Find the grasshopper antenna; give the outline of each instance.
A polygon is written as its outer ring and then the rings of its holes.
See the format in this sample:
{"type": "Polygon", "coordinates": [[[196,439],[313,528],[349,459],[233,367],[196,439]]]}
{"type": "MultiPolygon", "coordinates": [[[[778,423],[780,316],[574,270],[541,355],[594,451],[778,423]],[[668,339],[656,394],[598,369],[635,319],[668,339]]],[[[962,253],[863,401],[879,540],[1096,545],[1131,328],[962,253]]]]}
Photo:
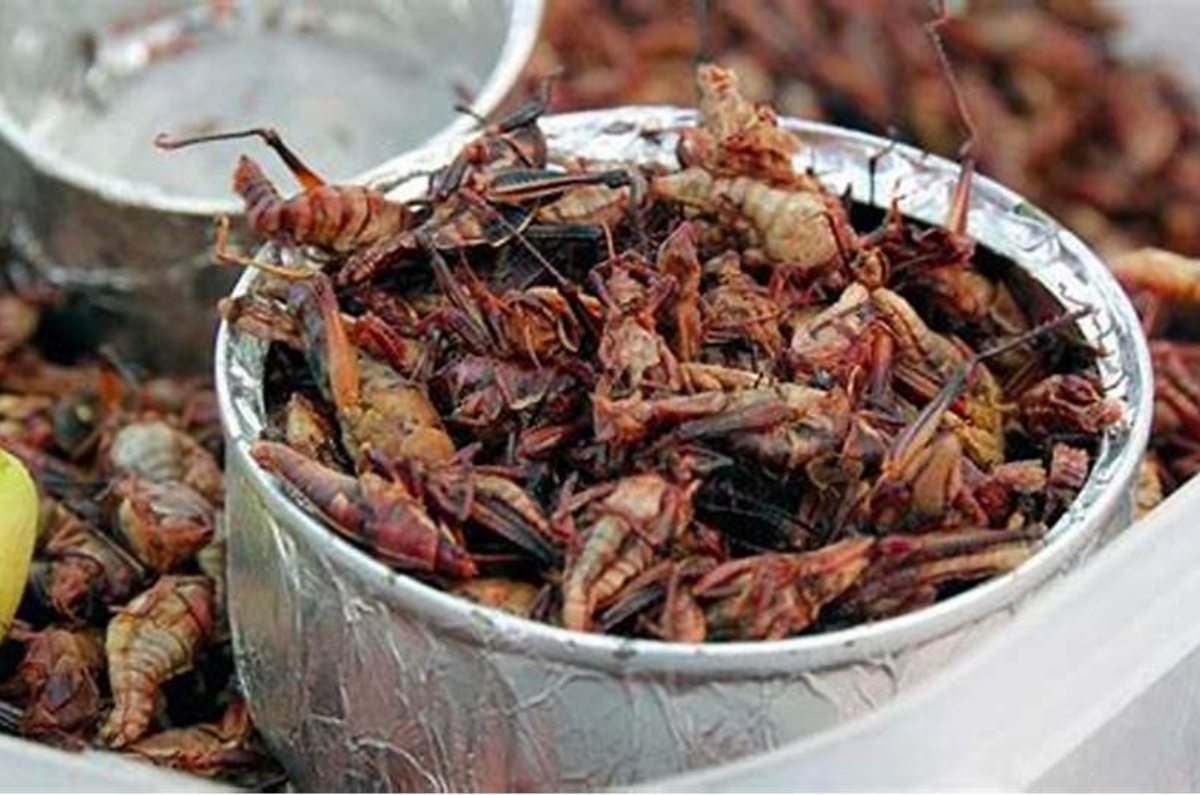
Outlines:
{"type": "Polygon", "coordinates": [[[965,139],[959,153],[962,161],[960,177],[954,191],[950,210],[945,225],[954,234],[965,234],[971,185],[975,168],[975,149],[977,138],[977,129],[966,102],[963,90],[944,45],[942,30],[953,19],[947,0],[932,0],[938,15],[926,24],[925,29],[935,50],[942,71],[952,95],[965,139]]]}
{"type": "Polygon", "coordinates": [[[960,366],[944,384],[937,395],[923,408],[916,419],[895,438],[885,454],[885,466],[903,459],[911,450],[919,448],[930,442],[942,416],[950,407],[966,384],[971,372],[976,365],[989,359],[1030,343],[1072,324],[1093,313],[1094,307],[1084,306],[1066,313],[1017,335],[997,343],[985,350],[975,354],[960,366]]]}
{"type": "Polygon", "coordinates": [[[453,107],[454,111],[461,114],[469,116],[477,122],[480,127],[485,127],[488,123],[487,118],[476,111],[468,103],[458,102],[453,107]]]}
{"type": "Polygon", "coordinates": [[[711,11],[707,0],[693,0],[693,12],[696,28],[697,49],[694,59],[694,67],[713,62],[713,57],[711,37],[711,11]]]}
{"type": "Polygon", "coordinates": [[[259,137],[282,159],[292,173],[306,190],[326,185],[326,181],[304,163],[292,149],[288,147],[274,128],[259,127],[241,130],[182,137],[173,137],[166,133],[161,133],[154,138],[154,145],[160,149],[173,150],[209,142],[259,137]]]}
{"type": "Polygon", "coordinates": [[[461,102],[454,104],[454,111],[472,117],[482,129],[493,125],[498,132],[507,132],[534,121],[547,111],[550,103],[554,85],[562,76],[564,72],[563,67],[558,67],[543,75],[538,82],[538,87],[533,97],[507,115],[493,122],[473,109],[469,103],[461,102]]]}
{"type": "Polygon", "coordinates": [[[868,160],[869,190],[868,204],[875,205],[876,195],[876,180],[879,162],[896,148],[899,131],[895,126],[889,126],[887,132],[888,142],[887,146],[874,153],[868,160]]]}

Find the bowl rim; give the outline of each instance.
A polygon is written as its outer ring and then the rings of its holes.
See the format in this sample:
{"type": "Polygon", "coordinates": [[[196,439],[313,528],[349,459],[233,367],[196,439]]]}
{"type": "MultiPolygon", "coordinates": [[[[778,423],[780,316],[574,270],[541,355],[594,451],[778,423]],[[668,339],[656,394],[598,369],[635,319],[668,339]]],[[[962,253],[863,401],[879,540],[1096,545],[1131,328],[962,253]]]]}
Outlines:
{"type": "MultiPolygon", "coordinates": [[[[1032,208],[1051,226],[1065,252],[1078,259],[1115,311],[1114,328],[1131,347],[1137,371],[1127,375],[1139,387],[1137,404],[1126,401],[1126,429],[1116,449],[1114,465],[1101,482],[1094,467],[1078,498],[1090,496],[1087,513],[1065,513],[1049,530],[1045,540],[1021,566],[936,603],[907,614],[816,634],[795,636],[783,640],[687,643],[598,634],[564,629],[477,604],[388,567],[332,531],[290,499],[276,481],[247,454],[253,433],[235,406],[231,375],[235,335],[222,320],[216,341],[215,382],[226,442],[227,472],[250,477],[255,496],[264,500],[273,518],[280,518],[342,571],[383,595],[394,608],[417,612],[416,619],[442,631],[471,633],[477,645],[623,674],[661,675],[670,673],[729,678],[809,670],[877,658],[886,662],[890,655],[983,620],[1014,601],[1010,593],[1018,585],[1023,596],[1064,568],[1098,530],[1093,526],[1111,517],[1128,497],[1135,469],[1148,443],[1152,412],[1150,355],[1143,335],[1129,331],[1140,328],[1131,302],[1102,261],[1079,238],[1015,192],[976,173],[972,194],[992,194],[1014,207],[1032,208]]],[[[880,150],[887,148],[946,175],[958,175],[958,163],[868,133],[786,117],[784,124],[798,133],[833,136],[880,150]]],[[[629,117],[645,112],[681,119],[695,118],[693,111],[666,106],[625,106],[617,108],[550,115],[541,119],[550,132],[590,118],[625,125],[629,117]]],[[[445,148],[411,151],[404,160],[445,160],[445,148]]],[[[244,273],[233,290],[234,297],[249,290],[259,274],[244,273]]],[[[1015,258],[1011,258],[1061,302],[1064,295],[1015,258]]]]}
{"type": "MultiPolygon", "coordinates": [[[[131,179],[83,164],[67,154],[36,140],[8,109],[0,97],[0,147],[7,145],[35,171],[113,204],[184,215],[207,216],[222,214],[237,216],[243,212],[240,200],[182,196],[149,182],[131,179]]],[[[470,104],[471,109],[481,117],[490,114],[515,84],[536,43],[546,0],[505,0],[508,6],[508,22],[504,39],[496,59],[478,94],[470,104]]],[[[465,134],[477,123],[469,114],[457,114],[448,124],[416,145],[413,150],[424,149],[440,139],[465,134]]],[[[368,183],[390,163],[391,159],[353,176],[347,183],[368,183]]]]}

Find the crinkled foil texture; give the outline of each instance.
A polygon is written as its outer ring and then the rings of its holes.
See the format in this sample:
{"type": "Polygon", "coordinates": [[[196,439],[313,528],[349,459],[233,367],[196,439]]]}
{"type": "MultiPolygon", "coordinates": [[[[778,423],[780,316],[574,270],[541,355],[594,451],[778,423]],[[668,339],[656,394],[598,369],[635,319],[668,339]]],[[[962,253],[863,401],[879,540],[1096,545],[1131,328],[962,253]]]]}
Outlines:
{"type": "MultiPolygon", "coordinates": [[[[1080,323],[1085,336],[1103,346],[1100,375],[1127,407],[1127,419],[1107,440],[1088,484],[1041,551],[1021,569],[940,604],[892,621],[772,644],[686,647],[569,633],[471,605],[382,567],[299,511],[247,457],[244,449],[265,424],[260,389],[264,348],[255,341],[223,333],[218,345],[218,377],[229,440],[230,604],[238,662],[255,719],[301,789],[584,790],[632,784],[774,748],[864,713],[935,675],[1003,623],[1030,594],[1080,561],[1108,535],[1128,525],[1130,476],[1149,433],[1149,368],[1132,309],[1100,263],[1072,236],[1002,187],[980,180],[971,198],[970,231],[982,243],[1014,258],[1057,294],[1100,310],[1080,323]]],[[[692,115],[665,107],[569,114],[544,120],[554,151],[604,160],[673,161],[674,128],[691,121],[692,115]]],[[[907,214],[934,222],[945,215],[956,174],[953,165],[898,146],[877,161],[874,200],[882,205],[898,195],[907,214]]],[[[807,146],[802,158],[833,190],[871,197],[867,161],[886,146],[879,139],[822,126],[797,124],[807,146]]],[[[397,174],[443,163],[454,149],[449,141],[396,163],[397,174]]]]}

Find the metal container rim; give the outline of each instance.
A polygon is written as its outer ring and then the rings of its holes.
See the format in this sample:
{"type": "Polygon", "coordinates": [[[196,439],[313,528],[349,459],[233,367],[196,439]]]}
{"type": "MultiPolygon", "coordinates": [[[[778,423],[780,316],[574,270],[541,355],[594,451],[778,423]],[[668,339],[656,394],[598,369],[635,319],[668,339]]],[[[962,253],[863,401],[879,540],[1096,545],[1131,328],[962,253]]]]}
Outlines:
{"type": "MultiPolygon", "coordinates": [[[[231,383],[232,345],[236,336],[222,320],[216,341],[215,382],[228,451],[269,509],[339,566],[377,585],[393,604],[416,611],[433,626],[448,632],[485,633],[488,639],[526,655],[628,674],[658,675],[671,672],[720,678],[796,670],[844,664],[894,652],[945,634],[1012,601],[1008,593],[1019,583],[1037,584],[1049,578],[1088,538],[1089,516],[1109,516],[1117,509],[1150,437],[1152,390],[1141,388],[1137,403],[1125,406],[1130,420],[1110,476],[1101,483],[1092,472],[1076,500],[1091,496],[1088,514],[1066,513],[1050,530],[1044,543],[1018,568],[930,606],[903,615],[838,630],[771,641],[683,643],[605,635],[568,630],[506,613],[445,592],[384,565],[333,532],[297,505],[247,453],[253,434],[235,409],[231,383]]],[[[1078,237],[1036,209],[1052,225],[1062,247],[1078,259],[1113,305],[1116,332],[1131,342],[1136,371],[1127,374],[1131,382],[1146,387],[1152,382],[1149,349],[1143,336],[1128,331],[1139,327],[1133,305],[1102,261],[1078,237]]],[[[945,174],[958,174],[958,163],[871,134],[788,117],[782,122],[800,133],[832,135],[880,150],[888,148],[945,174]]],[[[684,121],[695,117],[692,111],[666,106],[627,106],[599,111],[581,111],[542,118],[550,129],[567,129],[584,119],[609,119],[614,126],[640,114],[665,116],[684,121]]],[[[989,194],[1015,206],[1031,207],[1023,196],[978,173],[973,184],[974,195],[989,194]]],[[[444,157],[444,151],[432,147],[405,155],[407,163],[444,157]]],[[[249,291],[259,274],[245,272],[233,291],[235,296],[249,291]]]]}
{"type": "MultiPolygon", "coordinates": [[[[111,203],[183,215],[208,216],[221,214],[238,215],[243,209],[236,199],[206,199],[183,197],[147,182],[134,180],[84,165],[67,155],[34,139],[8,110],[0,96],[0,140],[6,141],[37,171],[111,203]]],[[[477,115],[486,116],[496,107],[516,81],[535,45],[544,8],[544,0],[509,0],[508,24],[505,37],[496,61],[477,96],[470,106],[477,115]]],[[[418,144],[413,150],[420,150],[430,146],[444,137],[455,137],[466,133],[477,123],[469,114],[457,114],[453,121],[418,144]]],[[[352,178],[347,182],[364,184],[372,181],[394,161],[388,160],[352,178]]]]}

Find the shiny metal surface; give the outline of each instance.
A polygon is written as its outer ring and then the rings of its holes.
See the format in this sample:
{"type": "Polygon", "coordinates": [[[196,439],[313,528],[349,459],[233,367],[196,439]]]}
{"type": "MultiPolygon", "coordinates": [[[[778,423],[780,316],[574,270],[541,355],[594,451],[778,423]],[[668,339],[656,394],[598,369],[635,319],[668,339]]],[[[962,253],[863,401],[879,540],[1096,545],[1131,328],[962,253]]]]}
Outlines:
{"type": "MultiPolygon", "coordinates": [[[[238,661],[255,719],[299,787],[343,789],[590,789],[631,784],[768,750],[859,715],[929,677],[1003,623],[1037,589],[1077,564],[1108,534],[1128,525],[1131,475],[1148,438],[1151,399],[1148,355],[1131,306],[1104,267],[1079,240],[1002,186],[979,178],[971,199],[970,232],[985,245],[1011,257],[1055,295],[1099,310],[1079,323],[1084,337],[1104,347],[1097,367],[1127,411],[1126,422],[1110,434],[1076,503],[1053,528],[1041,550],[1016,571],[913,614],[851,629],[776,642],[685,645],[575,633],[509,616],[453,597],[388,569],[338,538],[298,507],[249,459],[245,448],[263,427],[263,345],[222,328],[218,341],[217,383],[227,438],[231,618],[238,661]]],[[[691,120],[691,114],[667,108],[628,108],[551,117],[544,122],[553,150],[604,159],[672,160],[674,137],[669,133],[647,138],[645,130],[667,131],[691,120]]],[[[883,206],[896,195],[907,214],[932,222],[944,217],[957,170],[953,164],[898,146],[879,160],[874,199],[883,206]]],[[[888,142],[822,125],[794,123],[808,145],[804,160],[829,186],[863,199],[871,194],[866,161],[888,142]]],[[[442,164],[454,150],[451,140],[393,163],[397,174],[442,164]]],[[[251,289],[255,277],[247,275],[237,290],[251,289]]]]}
{"type": "Polygon", "coordinates": [[[411,150],[441,133],[463,133],[476,122],[452,109],[458,87],[472,96],[475,112],[489,113],[515,81],[536,39],[542,0],[237,0],[229,4],[189,0],[115,0],[82,4],[67,0],[3,0],[0,4],[0,230],[11,225],[17,249],[59,283],[83,293],[117,351],[158,368],[206,370],[210,365],[215,299],[229,292],[236,274],[207,264],[214,213],[236,214],[241,206],[226,185],[239,152],[252,152],[289,193],[296,183],[257,142],[236,142],[167,154],[154,149],[151,138],[160,130],[181,133],[264,124],[276,125],[319,172],[339,181],[365,181],[394,153],[411,150]]]}

